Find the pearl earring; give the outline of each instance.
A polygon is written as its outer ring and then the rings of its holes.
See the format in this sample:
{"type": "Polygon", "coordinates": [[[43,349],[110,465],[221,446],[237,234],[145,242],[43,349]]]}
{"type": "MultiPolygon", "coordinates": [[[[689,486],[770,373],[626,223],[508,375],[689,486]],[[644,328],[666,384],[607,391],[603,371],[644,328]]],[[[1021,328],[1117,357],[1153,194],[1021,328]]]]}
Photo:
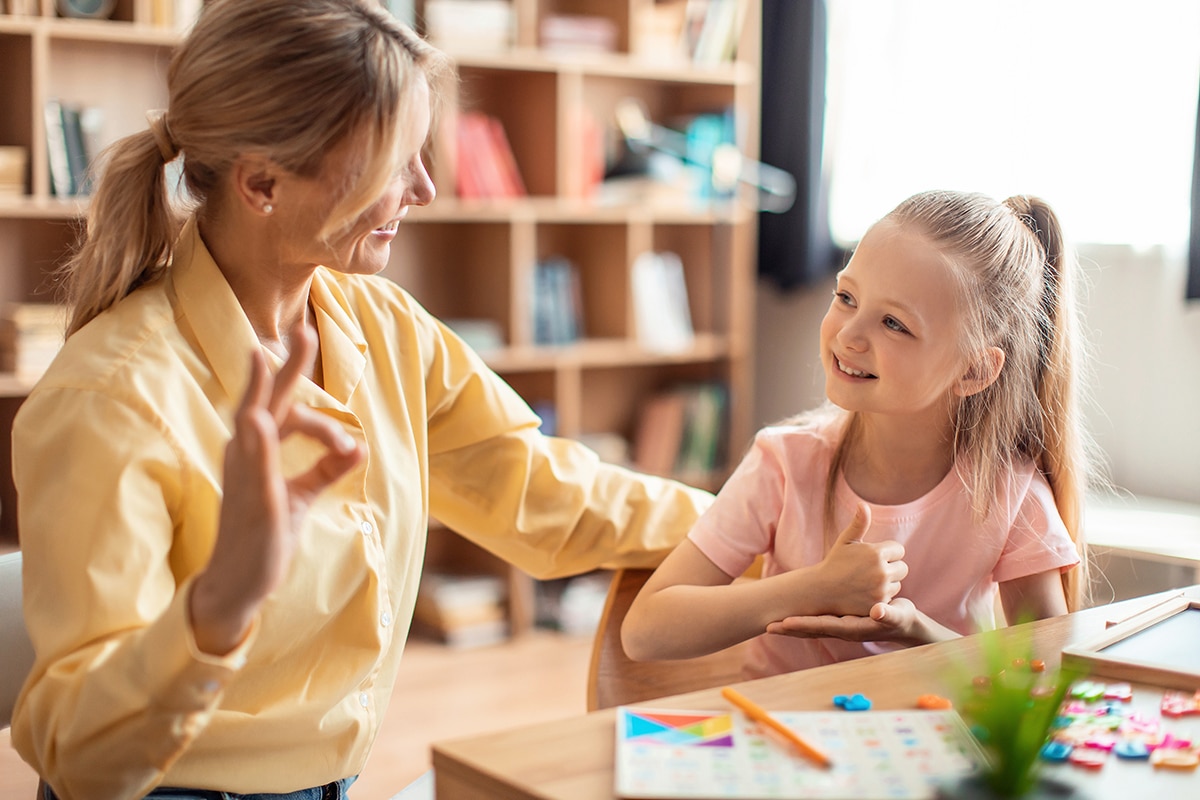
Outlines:
{"type": "Polygon", "coordinates": [[[272,214],[274,209],[272,204],[268,203],[263,205],[262,210],[263,214],[272,214]]]}

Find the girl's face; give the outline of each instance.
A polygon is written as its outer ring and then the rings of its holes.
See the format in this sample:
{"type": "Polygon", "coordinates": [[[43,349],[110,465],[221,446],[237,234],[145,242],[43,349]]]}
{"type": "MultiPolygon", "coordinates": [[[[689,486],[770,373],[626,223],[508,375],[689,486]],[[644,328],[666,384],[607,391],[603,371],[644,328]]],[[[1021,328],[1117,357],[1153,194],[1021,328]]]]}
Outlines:
{"type": "Polygon", "coordinates": [[[905,229],[893,221],[884,220],[872,227],[863,238],[846,268],[840,274],[832,303],[821,324],[821,356],[828,398],[839,407],[856,412],[910,417],[914,423],[924,419],[940,425],[948,421],[953,390],[968,368],[960,347],[963,321],[956,301],[951,262],[923,235],[905,229]]]}
{"type": "Polygon", "coordinates": [[[399,224],[407,214],[410,206],[425,206],[435,198],[436,191],[422,159],[421,148],[428,135],[430,124],[429,90],[425,80],[416,80],[410,107],[414,110],[402,123],[404,129],[398,139],[402,151],[397,161],[399,167],[379,197],[348,226],[327,237],[319,236],[320,220],[326,219],[344,194],[347,180],[363,157],[357,138],[352,136],[329,152],[320,175],[316,179],[299,181],[297,202],[280,205],[279,212],[295,214],[295,223],[288,228],[297,234],[285,246],[296,251],[292,255],[295,261],[311,265],[319,264],[347,274],[376,274],[387,266],[399,224]]]}

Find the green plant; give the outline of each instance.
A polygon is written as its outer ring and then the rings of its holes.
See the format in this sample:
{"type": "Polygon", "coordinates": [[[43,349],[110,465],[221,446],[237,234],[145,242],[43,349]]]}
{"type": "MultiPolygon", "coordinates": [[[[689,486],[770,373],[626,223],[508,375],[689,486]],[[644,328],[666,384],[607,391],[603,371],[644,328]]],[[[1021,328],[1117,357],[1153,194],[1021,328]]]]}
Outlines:
{"type": "Polygon", "coordinates": [[[1012,628],[985,632],[981,637],[984,672],[965,680],[959,703],[960,712],[989,758],[980,778],[999,797],[1015,798],[1025,796],[1038,783],[1041,751],[1049,736],[1063,702],[1072,684],[1083,675],[1079,672],[1061,669],[1045,671],[1040,670],[1027,635],[1018,635],[1012,628]]]}

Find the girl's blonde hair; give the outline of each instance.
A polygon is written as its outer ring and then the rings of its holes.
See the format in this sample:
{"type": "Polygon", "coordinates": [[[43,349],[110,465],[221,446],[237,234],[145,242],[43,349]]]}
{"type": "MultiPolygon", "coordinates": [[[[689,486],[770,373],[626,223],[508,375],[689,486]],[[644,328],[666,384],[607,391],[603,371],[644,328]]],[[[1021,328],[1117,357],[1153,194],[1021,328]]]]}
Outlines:
{"type": "MultiPolygon", "coordinates": [[[[960,343],[965,356],[977,360],[992,345],[1004,351],[1005,361],[996,381],[979,393],[953,401],[955,465],[972,495],[976,519],[985,519],[1002,476],[1019,460],[1031,459],[1048,479],[1059,513],[1081,556],[1081,567],[1062,573],[1068,607],[1073,610],[1082,605],[1088,586],[1087,554],[1081,523],[1083,501],[1091,469],[1090,446],[1082,427],[1080,376],[1082,343],[1075,297],[1076,262],[1067,249],[1059,221],[1049,205],[1037,198],[1017,195],[1000,202],[981,194],[931,190],[906,199],[883,219],[924,233],[958,268],[952,271],[965,324],[960,343]]],[[[856,430],[856,414],[845,414],[843,433],[833,459],[826,494],[827,512],[832,510],[832,489],[856,430]]]]}
{"type": "Polygon", "coordinates": [[[425,78],[434,99],[453,74],[448,60],[372,0],[216,0],[206,3],[192,31],[172,56],[167,77],[169,101],[166,111],[151,115],[149,128],[118,141],[103,153],[82,242],[62,268],[62,291],[71,309],[68,336],[139,286],[159,279],[170,265],[184,209],[173,208],[163,165],[181,155],[183,181],[191,202],[204,213],[220,213],[208,205],[239,156],[258,153],[295,174],[311,178],[320,172],[325,154],[351,135],[363,137],[363,157],[358,173],[348,177],[348,190],[322,228],[323,236],[344,225],[373,202],[394,173],[402,122],[413,110],[415,80],[425,78]]]}

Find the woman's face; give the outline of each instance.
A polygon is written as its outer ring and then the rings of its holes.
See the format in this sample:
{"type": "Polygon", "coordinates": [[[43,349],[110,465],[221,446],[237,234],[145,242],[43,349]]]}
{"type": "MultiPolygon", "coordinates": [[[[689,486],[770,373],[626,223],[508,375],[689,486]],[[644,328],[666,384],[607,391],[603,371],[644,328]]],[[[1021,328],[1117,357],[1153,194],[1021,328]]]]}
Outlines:
{"type": "Polygon", "coordinates": [[[284,240],[283,247],[294,251],[285,260],[310,266],[321,265],[346,274],[376,274],[387,266],[399,223],[407,215],[409,207],[426,205],[434,199],[436,191],[422,159],[421,149],[428,135],[431,122],[428,84],[423,78],[414,81],[408,116],[401,121],[402,129],[398,138],[398,168],[387,183],[381,195],[348,225],[323,238],[318,230],[344,196],[364,156],[359,137],[351,136],[329,152],[320,174],[315,178],[295,181],[291,202],[280,202],[278,212],[281,218],[277,221],[295,234],[284,240]]]}

